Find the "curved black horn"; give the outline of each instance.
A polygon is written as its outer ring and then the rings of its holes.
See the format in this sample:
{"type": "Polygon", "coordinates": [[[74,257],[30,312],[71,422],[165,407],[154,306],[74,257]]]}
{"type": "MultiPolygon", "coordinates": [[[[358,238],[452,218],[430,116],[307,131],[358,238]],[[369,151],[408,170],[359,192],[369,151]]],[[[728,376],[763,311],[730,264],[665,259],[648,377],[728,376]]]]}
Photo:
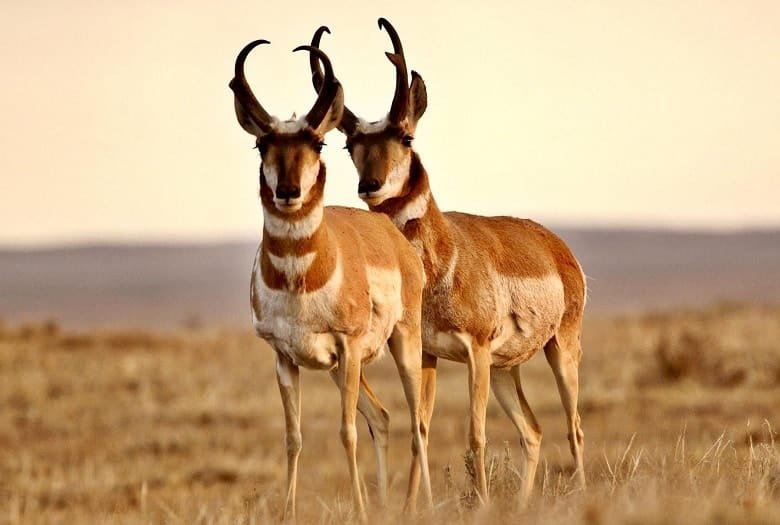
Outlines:
{"type": "Polygon", "coordinates": [[[244,64],[250,52],[256,47],[263,44],[269,44],[269,41],[260,39],[249,43],[241,50],[236,59],[235,66],[234,78],[230,81],[229,86],[237,98],[250,114],[253,120],[264,132],[270,132],[273,119],[257,100],[247,82],[244,71],[244,64]]]}
{"type": "Polygon", "coordinates": [[[388,58],[396,68],[396,87],[389,114],[389,120],[394,123],[398,124],[407,116],[409,99],[409,86],[408,73],[402,46],[400,39],[396,30],[385,18],[378,18],[378,25],[380,29],[385,29],[390,37],[395,52],[386,54],[388,58]]]}
{"type": "MultiPolygon", "coordinates": [[[[322,85],[323,77],[323,72],[320,65],[320,61],[316,54],[310,52],[309,59],[310,67],[312,75],[312,82],[315,89],[318,93],[322,85]]],[[[321,26],[314,32],[310,46],[319,49],[321,38],[324,32],[330,34],[330,29],[326,26],[321,26]]]]}
{"type": "Polygon", "coordinates": [[[387,19],[380,17],[378,20],[378,25],[380,29],[385,29],[389,35],[394,49],[394,53],[399,54],[403,56],[403,49],[400,38],[397,32],[387,19]]]}
{"type": "Polygon", "coordinates": [[[313,106],[306,116],[306,121],[311,127],[316,128],[321,124],[339,91],[340,85],[334,74],[331,63],[326,54],[317,47],[307,45],[303,45],[295,48],[292,52],[303,51],[309,51],[311,55],[316,55],[316,58],[323,64],[324,70],[324,74],[322,78],[318,96],[313,106]]]}
{"type": "MultiPolygon", "coordinates": [[[[319,92],[323,83],[323,74],[319,59],[314,53],[310,53],[309,57],[310,63],[310,67],[312,74],[312,82],[316,91],[319,92]]],[[[357,127],[358,120],[354,113],[344,106],[343,113],[339,128],[347,134],[350,135],[354,133],[357,127]]],[[[312,38],[311,47],[319,49],[321,38],[324,33],[331,33],[327,26],[320,26],[315,32],[312,38]]]]}

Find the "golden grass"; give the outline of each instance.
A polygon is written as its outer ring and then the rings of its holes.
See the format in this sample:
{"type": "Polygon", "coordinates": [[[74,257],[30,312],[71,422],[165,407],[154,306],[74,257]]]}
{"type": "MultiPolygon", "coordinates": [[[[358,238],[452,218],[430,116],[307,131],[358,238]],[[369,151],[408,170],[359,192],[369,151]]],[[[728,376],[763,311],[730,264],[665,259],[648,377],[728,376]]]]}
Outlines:
{"type": "MultiPolygon", "coordinates": [[[[564,421],[551,373],[541,356],[524,367],[525,390],[544,430],[541,461],[532,504],[522,512],[513,506],[517,479],[512,457],[520,453],[515,434],[496,404],[490,401],[488,427],[492,505],[486,509],[474,505],[466,451],[467,401],[464,367],[442,363],[429,449],[436,504],[433,514],[420,514],[420,522],[485,523],[508,519],[530,523],[776,523],[780,514],[780,325],[780,308],[724,305],[705,310],[589,319],[586,325],[581,376],[581,409],[586,437],[587,491],[573,490],[564,421]]],[[[24,326],[0,325],[0,523],[265,523],[279,520],[285,481],[283,423],[270,350],[247,331],[204,327],[167,333],[135,331],[67,332],[50,322],[24,326]]],[[[303,448],[299,489],[299,515],[304,523],[341,523],[351,517],[346,468],[338,432],[338,393],[325,373],[303,372],[303,448]]],[[[386,359],[369,368],[368,377],[391,413],[391,498],[386,520],[395,519],[403,503],[410,444],[403,393],[391,360],[386,359]]],[[[374,464],[368,431],[360,424],[360,464],[369,494],[373,495],[374,464]]]]}

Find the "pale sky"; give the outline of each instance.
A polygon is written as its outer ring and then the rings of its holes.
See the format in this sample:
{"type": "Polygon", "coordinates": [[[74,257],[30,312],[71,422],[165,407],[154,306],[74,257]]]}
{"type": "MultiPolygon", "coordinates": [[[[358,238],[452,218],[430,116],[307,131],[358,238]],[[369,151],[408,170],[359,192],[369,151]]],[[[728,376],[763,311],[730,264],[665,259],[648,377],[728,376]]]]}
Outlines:
{"type": "MultiPolygon", "coordinates": [[[[421,73],[428,87],[429,108],[419,125],[416,142],[441,207],[485,214],[513,214],[560,226],[625,225],[714,228],[780,225],[780,1],[447,2],[135,1],[1,2],[0,8],[0,244],[110,240],[206,240],[260,236],[261,214],[256,194],[258,162],[252,139],[236,125],[228,83],[237,51],[250,40],[264,37],[273,43],[256,50],[248,62],[248,76],[266,109],[282,118],[307,112],[314,100],[305,53],[291,54],[291,48],[308,42],[320,23],[331,26],[321,45],[331,57],[351,110],[372,121],[389,110],[395,73],[382,53],[392,47],[375,20],[385,15],[401,33],[409,66],[421,73]]],[[[364,207],[356,195],[357,178],[338,132],[331,132],[323,155],[329,169],[326,202],[364,207]]]]}

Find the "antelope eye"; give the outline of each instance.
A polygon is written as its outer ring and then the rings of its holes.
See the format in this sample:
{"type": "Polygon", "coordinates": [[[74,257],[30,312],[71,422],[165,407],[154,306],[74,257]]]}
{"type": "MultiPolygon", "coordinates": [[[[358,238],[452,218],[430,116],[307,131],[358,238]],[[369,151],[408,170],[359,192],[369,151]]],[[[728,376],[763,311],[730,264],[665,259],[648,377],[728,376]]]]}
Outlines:
{"type": "Polygon", "coordinates": [[[321,142],[317,142],[313,145],[313,149],[318,153],[322,153],[321,152],[323,148],[326,144],[324,142],[320,141],[321,142]]]}
{"type": "Polygon", "coordinates": [[[264,154],[267,150],[268,143],[267,140],[261,139],[256,142],[255,150],[256,148],[262,156],[262,154],[264,154]]]}
{"type": "Polygon", "coordinates": [[[405,135],[402,139],[402,144],[407,147],[411,147],[414,137],[411,135],[405,135]]]}

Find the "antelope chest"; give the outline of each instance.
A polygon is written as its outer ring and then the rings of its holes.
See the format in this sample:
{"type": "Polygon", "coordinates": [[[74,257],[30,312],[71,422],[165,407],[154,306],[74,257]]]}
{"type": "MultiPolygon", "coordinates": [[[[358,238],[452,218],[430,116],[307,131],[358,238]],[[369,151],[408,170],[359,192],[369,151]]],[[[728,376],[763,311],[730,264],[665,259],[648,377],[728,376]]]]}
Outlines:
{"type": "Polygon", "coordinates": [[[307,293],[269,288],[259,274],[254,280],[253,323],[256,334],[269,342],[275,350],[288,356],[296,365],[316,369],[330,369],[337,365],[341,349],[338,334],[344,334],[351,351],[357,351],[363,362],[369,362],[378,356],[403,312],[401,297],[401,274],[396,270],[366,267],[364,278],[346,270],[339,264],[322,288],[307,293]]]}

